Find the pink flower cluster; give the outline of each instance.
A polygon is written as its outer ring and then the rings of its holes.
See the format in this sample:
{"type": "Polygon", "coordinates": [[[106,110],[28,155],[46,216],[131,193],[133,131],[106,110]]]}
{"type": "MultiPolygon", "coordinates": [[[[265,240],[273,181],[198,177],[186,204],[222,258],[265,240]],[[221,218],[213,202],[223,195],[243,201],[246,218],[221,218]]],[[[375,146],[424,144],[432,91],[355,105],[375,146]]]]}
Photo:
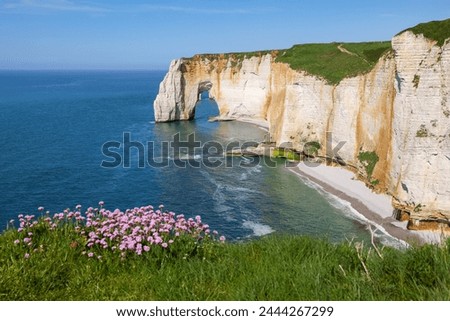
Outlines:
{"type": "MultiPolygon", "coordinates": [[[[200,216],[186,219],[183,215],[177,215],[172,212],[164,212],[162,205],[157,211],[151,206],[129,209],[124,212],[117,210],[111,212],[102,208],[98,210],[90,208],[86,211],[86,219],[85,228],[81,233],[86,233],[87,239],[87,247],[90,249],[98,248],[121,252],[123,257],[128,252],[133,252],[140,256],[144,252],[149,252],[152,247],[160,247],[166,249],[183,236],[188,236],[193,239],[200,241],[206,238],[211,238],[218,233],[213,231],[212,236],[209,226],[203,223],[200,216]]],[[[89,257],[93,257],[94,253],[90,250],[87,254],[89,257]]],[[[219,240],[224,241],[223,237],[219,240]]]]}
{"type": "MultiPolygon", "coordinates": [[[[18,216],[19,222],[19,226],[18,230],[17,230],[22,237],[19,239],[15,239],[14,242],[15,245],[24,244],[27,249],[29,249],[24,255],[24,259],[28,259],[30,255],[28,252],[33,248],[33,242],[32,238],[33,234],[33,228],[39,223],[35,216],[36,215],[26,215],[20,214],[18,216]]],[[[9,221],[12,225],[13,220],[9,221]]]]}
{"type": "MultiPolygon", "coordinates": [[[[19,215],[20,225],[18,231],[21,237],[13,242],[17,245],[22,244],[32,249],[33,228],[41,222],[48,230],[53,231],[64,224],[70,224],[74,226],[75,230],[85,241],[86,250],[82,252],[86,257],[101,259],[102,251],[118,252],[123,258],[129,253],[140,255],[144,252],[149,252],[152,248],[158,247],[168,251],[173,246],[181,242],[185,242],[187,237],[197,243],[207,240],[216,241],[218,235],[217,231],[211,231],[209,225],[203,223],[200,216],[186,219],[183,215],[177,215],[172,212],[166,212],[161,204],[157,210],[151,206],[129,209],[124,212],[118,210],[110,211],[103,208],[104,202],[99,202],[100,209],[91,207],[86,210],[85,216],[81,215],[81,205],[76,205],[76,211],[65,210],[61,213],[55,213],[53,217],[47,216],[36,220],[33,215],[19,215]]],[[[226,237],[222,236],[218,240],[223,243],[226,237]]],[[[24,258],[29,258],[28,251],[24,258]]],[[[39,211],[43,212],[44,208],[40,207],[39,211]]]]}

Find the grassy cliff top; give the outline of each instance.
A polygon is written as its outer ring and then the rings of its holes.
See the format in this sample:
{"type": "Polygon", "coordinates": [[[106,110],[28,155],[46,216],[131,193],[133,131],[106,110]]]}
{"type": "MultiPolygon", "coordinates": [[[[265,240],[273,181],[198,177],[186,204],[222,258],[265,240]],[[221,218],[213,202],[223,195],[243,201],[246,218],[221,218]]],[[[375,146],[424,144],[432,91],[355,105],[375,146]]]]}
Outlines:
{"type": "Polygon", "coordinates": [[[272,50],[259,50],[261,51],[243,52],[236,52],[224,53],[216,54],[212,53],[202,54],[198,54],[191,58],[186,58],[189,59],[193,59],[197,58],[213,60],[219,58],[227,59],[238,60],[248,59],[252,57],[259,57],[268,54],[276,54],[276,51],[272,50]]]}
{"type": "Polygon", "coordinates": [[[225,59],[231,59],[233,66],[240,66],[243,59],[270,54],[275,58],[275,61],[289,64],[293,69],[305,71],[309,74],[318,76],[324,79],[331,84],[338,84],[342,79],[366,73],[372,69],[382,55],[391,49],[391,44],[388,40],[382,42],[341,43],[303,44],[295,45],[289,49],[247,52],[216,54],[208,54],[196,55],[191,59],[205,59],[212,60],[220,58],[225,59]]]}
{"type": "Polygon", "coordinates": [[[391,49],[391,44],[388,40],[381,42],[343,43],[309,44],[295,45],[289,49],[280,51],[275,61],[287,63],[294,69],[306,71],[309,74],[320,76],[326,80],[331,84],[338,84],[342,79],[369,72],[384,53],[391,49]]]}
{"type": "MultiPolygon", "coordinates": [[[[289,49],[217,54],[209,54],[197,55],[192,58],[208,59],[212,60],[220,58],[226,59],[230,59],[233,67],[239,67],[243,59],[270,54],[275,58],[275,61],[289,64],[292,69],[297,70],[304,71],[309,74],[318,76],[324,79],[331,84],[337,84],[345,78],[352,77],[369,72],[383,55],[391,49],[391,41],[381,41],[379,42],[340,43],[303,44],[295,45],[289,49]]],[[[415,34],[421,34],[430,39],[437,41],[437,45],[442,46],[446,39],[450,38],[450,19],[439,21],[433,21],[419,24],[413,27],[400,32],[411,31],[415,34]]]]}
{"type": "Polygon", "coordinates": [[[442,46],[446,39],[450,38],[450,18],[445,20],[437,21],[432,21],[425,23],[421,23],[413,27],[406,29],[399,33],[400,34],[406,31],[411,31],[415,34],[423,34],[427,38],[436,41],[438,46],[442,46]]]}

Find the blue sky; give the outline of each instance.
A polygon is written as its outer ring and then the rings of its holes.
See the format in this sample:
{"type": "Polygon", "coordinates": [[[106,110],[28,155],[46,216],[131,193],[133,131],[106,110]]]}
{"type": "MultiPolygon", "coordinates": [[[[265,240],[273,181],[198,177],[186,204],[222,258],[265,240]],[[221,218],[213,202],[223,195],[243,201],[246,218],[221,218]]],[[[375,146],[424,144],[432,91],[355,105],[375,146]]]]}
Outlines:
{"type": "Polygon", "coordinates": [[[325,1],[281,0],[277,1],[261,0],[222,1],[206,0],[127,1],[13,0],[0,1],[0,69],[166,69],[171,59],[191,56],[197,53],[209,53],[287,48],[297,43],[344,41],[355,42],[359,41],[388,40],[399,31],[424,21],[445,19],[450,17],[450,0],[429,0],[325,1]]]}

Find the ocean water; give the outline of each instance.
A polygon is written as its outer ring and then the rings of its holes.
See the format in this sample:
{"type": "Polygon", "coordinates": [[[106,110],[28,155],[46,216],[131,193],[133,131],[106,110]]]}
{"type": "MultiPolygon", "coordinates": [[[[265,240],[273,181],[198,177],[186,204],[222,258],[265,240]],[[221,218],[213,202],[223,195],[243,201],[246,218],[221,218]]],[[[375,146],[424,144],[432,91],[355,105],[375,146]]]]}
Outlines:
{"type": "Polygon", "coordinates": [[[276,167],[265,166],[263,158],[254,159],[241,157],[217,158],[229,164],[212,168],[204,165],[198,167],[188,166],[184,168],[175,165],[175,161],[201,161],[214,153],[206,154],[200,150],[163,153],[161,142],[172,142],[176,133],[185,141],[192,132],[200,143],[215,142],[225,145],[230,142],[263,141],[265,132],[256,126],[238,122],[209,123],[208,117],[219,113],[213,101],[202,100],[196,108],[196,119],[188,122],[154,124],[152,104],[164,75],[164,71],[0,71],[0,149],[0,229],[4,229],[10,219],[16,218],[18,214],[37,214],[37,207],[42,206],[53,213],[80,204],[85,208],[97,205],[99,201],[104,201],[108,209],[125,209],[151,204],[155,206],[162,204],[169,210],[189,216],[201,215],[204,221],[229,239],[245,239],[275,232],[319,236],[335,241],[355,238],[368,240],[369,235],[365,223],[344,203],[328,195],[312,184],[301,180],[286,169],[283,161],[278,160],[276,167]],[[104,167],[101,162],[111,163],[114,158],[103,154],[102,149],[105,143],[121,144],[119,148],[109,150],[125,159],[124,132],[131,141],[144,147],[143,154],[138,147],[130,148],[129,166],[104,167]],[[156,162],[168,161],[170,165],[156,168],[145,164],[149,153],[156,162]],[[152,152],[146,147],[149,141],[156,146],[152,152]],[[145,166],[138,166],[141,159],[145,166]]]}

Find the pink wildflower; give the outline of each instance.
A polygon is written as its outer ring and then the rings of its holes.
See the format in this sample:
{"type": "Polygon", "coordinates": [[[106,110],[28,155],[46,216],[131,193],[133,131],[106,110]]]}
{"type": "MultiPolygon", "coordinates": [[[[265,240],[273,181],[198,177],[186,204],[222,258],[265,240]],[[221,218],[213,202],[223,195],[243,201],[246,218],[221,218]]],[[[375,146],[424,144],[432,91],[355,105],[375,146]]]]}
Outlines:
{"type": "Polygon", "coordinates": [[[25,253],[24,258],[27,259],[31,256],[30,255],[29,253],[25,253]]]}
{"type": "Polygon", "coordinates": [[[225,242],[226,239],[225,236],[221,235],[223,236],[220,236],[219,240],[221,241],[219,242],[223,242],[221,243],[225,242]]]}
{"type": "Polygon", "coordinates": [[[40,206],[39,208],[38,206],[38,211],[41,211],[41,213],[44,209],[44,207],[40,206]]]}
{"type": "Polygon", "coordinates": [[[101,201],[98,203],[100,207],[103,207],[104,205],[104,201],[101,201]]]}
{"type": "MultiPolygon", "coordinates": [[[[77,211],[72,212],[68,209],[56,214],[42,218],[39,222],[46,222],[45,227],[51,231],[70,222],[75,224],[75,229],[79,236],[83,238],[84,248],[83,255],[101,260],[101,253],[95,253],[94,247],[104,252],[109,249],[113,252],[119,252],[123,260],[132,252],[136,255],[140,255],[144,252],[150,252],[152,244],[158,244],[164,249],[170,247],[180,235],[191,237],[197,242],[208,240],[208,236],[211,232],[208,225],[202,223],[200,215],[189,219],[170,211],[165,211],[162,204],[156,212],[152,206],[136,207],[123,212],[118,209],[110,211],[103,208],[104,202],[99,202],[100,209],[89,207],[84,216],[80,213],[81,205],[76,206],[77,211]]],[[[20,215],[19,220],[19,227],[18,231],[23,233],[19,239],[14,241],[14,245],[23,243],[32,248],[33,227],[38,224],[33,215],[20,215]]],[[[225,237],[220,237],[221,242],[225,242],[225,237]]],[[[219,234],[213,230],[214,235],[219,234]]]]}

